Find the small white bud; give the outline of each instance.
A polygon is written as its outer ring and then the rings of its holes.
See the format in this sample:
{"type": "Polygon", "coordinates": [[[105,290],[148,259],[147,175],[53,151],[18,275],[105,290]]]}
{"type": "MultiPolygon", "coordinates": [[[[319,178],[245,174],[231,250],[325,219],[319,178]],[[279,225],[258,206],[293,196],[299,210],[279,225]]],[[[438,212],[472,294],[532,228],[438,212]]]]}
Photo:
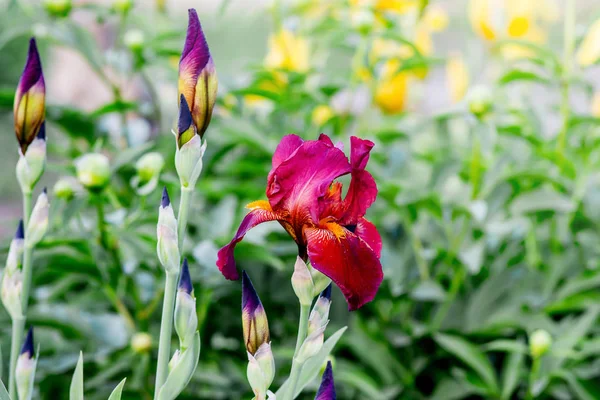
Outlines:
{"type": "Polygon", "coordinates": [[[144,196],[152,192],[157,186],[164,163],[164,158],[159,152],[152,152],[146,154],[139,159],[136,164],[136,168],[137,174],[131,179],[131,184],[138,194],[144,196]]]}
{"type": "Polygon", "coordinates": [[[157,252],[159,260],[168,273],[175,273],[179,271],[180,259],[180,254],[178,244],[177,221],[174,214],[166,188],[164,188],[161,204],[159,208],[159,215],[157,227],[157,252]]]}
{"type": "Polygon", "coordinates": [[[305,305],[310,306],[315,295],[315,287],[309,270],[305,262],[299,257],[297,257],[294,268],[291,280],[293,289],[301,305],[305,305]]]}
{"type": "Polygon", "coordinates": [[[33,247],[40,242],[43,237],[46,233],[48,228],[48,224],[49,204],[46,190],[45,188],[39,196],[33,208],[26,232],[25,237],[25,246],[29,247],[33,247]]]}
{"type": "Polygon", "coordinates": [[[21,270],[17,269],[12,271],[6,269],[3,274],[0,290],[0,296],[4,306],[13,320],[23,318],[21,298],[22,294],[22,286],[23,278],[21,270]]]}
{"type": "Polygon", "coordinates": [[[18,268],[21,263],[24,246],[24,232],[23,221],[21,220],[18,225],[16,233],[12,240],[10,245],[6,263],[5,267],[7,271],[14,271],[18,268]]]}
{"type": "Polygon", "coordinates": [[[324,332],[326,328],[328,321],[319,328],[315,330],[307,336],[302,345],[296,357],[296,361],[300,363],[304,363],[309,359],[314,356],[320,351],[323,346],[324,338],[324,332]]]}
{"type": "Polygon", "coordinates": [[[550,334],[546,331],[542,329],[538,329],[532,333],[529,339],[530,355],[535,359],[536,359],[542,356],[548,351],[552,344],[552,338],[550,334]]]}
{"type": "Polygon", "coordinates": [[[83,191],[82,187],[78,180],[72,177],[62,177],[58,179],[53,188],[53,193],[55,197],[65,200],[71,200],[74,196],[83,191]]]}
{"type": "Polygon", "coordinates": [[[185,349],[192,345],[193,340],[198,327],[198,322],[196,310],[196,301],[194,297],[184,291],[178,290],[175,309],[174,319],[175,329],[180,340],[180,348],[185,349]]]}
{"type": "Polygon", "coordinates": [[[110,164],[108,159],[105,155],[98,153],[88,153],[78,158],[75,163],[77,177],[82,185],[89,190],[94,191],[100,191],[108,184],[110,177],[110,164]]]}
{"type": "Polygon", "coordinates": [[[199,135],[194,135],[191,139],[181,146],[181,148],[177,148],[175,158],[175,166],[182,186],[188,188],[193,188],[202,170],[203,164],[202,158],[206,149],[206,141],[203,145],[199,135]]]}
{"type": "Polygon", "coordinates": [[[129,29],[125,34],[123,40],[125,45],[131,50],[135,52],[138,52],[142,50],[144,46],[145,40],[144,32],[138,29],[129,29]]]}
{"type": "Polygon", "coordinates": [[[44,171],[46,162],[46,143],[45,136],[41,137],[37,137],[29,146],[25,155],[21,154],[17,163],[16,169],[16,173],[21,189],[25,193],[31,193],[35,185],[39,180],[44,171]]]}
{"type": "Polygon", "coordinates": [[[132,337],[130,344],[133,351],[139,354],[147,353],[152,347],[152,337],[148,333],[144,332],[136,332],[132,337]]]}

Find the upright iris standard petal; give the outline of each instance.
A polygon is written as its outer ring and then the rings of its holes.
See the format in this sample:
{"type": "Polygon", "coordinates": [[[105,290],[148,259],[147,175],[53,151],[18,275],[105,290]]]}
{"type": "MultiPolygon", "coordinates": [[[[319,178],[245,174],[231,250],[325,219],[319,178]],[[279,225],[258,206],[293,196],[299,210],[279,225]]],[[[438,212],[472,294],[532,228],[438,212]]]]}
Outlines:
{"type": "Polygon", "coordinates": [[[255,355],[260,346],[271,341],[266,313],[258,295],[255,290],[249,277],[244,270],[242,277],[242,321],[244,340],[248,353],[255,355]]]}
{"type": "MultiPolygon", "coordinates": [[[[236,280],[238,276],[234,256],[234,247],[251,228],[263,222],[277,220],[297,243],[300,258],[311,263],[312,267],[336,283],[344,295],[352,311],[373,299],[382,281],[383,275],[380,259],[382,243],[376,227],[365,218],[365,214],[376,199],[378,190],[373,176],[366,170],[373,142],[355,137],[351,137],[351,152],[349,161],[343,152],[341,144],[334,144],[328,136],[322,134],[317,140],[305,141],[295,135],[288,135],[282,139],[273,156],[272,169],[268,175],[266,192],[268,199],[253,202],[248,205],[249,211],[231,242],[219,251],[217,265],[226,278],[236,280]],[[350,186],[344,198],[342,185],[336,178],[347,174],[351,175],[350,186]]],[[[326,286],[319,286],[320,291],[326,286]]]]}
{"type": "Polygon", "coordinates": [[[40,57],[37,48],[36,42],[33,37],[30,41],[28,56],[25,67],[16,90],[14,104],[14,120],[15,132],[22,154],[26,153],[29,146],[38,134],[44,120],[45,112],[45,86],[40,57]]]}
{"type": "Polygon", "coordinates": [[[188,29],[185,43],[179,65],[179,74],[178,91],[180,96],[184,96],[189,106],[198,134],[202,137],[210,122],[217,94],[218,82],[215,67],[196,10],[190,8],[188,29]]]}
{"type": "Polygon", "coordinates": [[[333,375],[331,361],[328,361],[326,368],[323,374],[321,383],[315,398],[315,400],[336,400],[336,394],[333,375]]]}

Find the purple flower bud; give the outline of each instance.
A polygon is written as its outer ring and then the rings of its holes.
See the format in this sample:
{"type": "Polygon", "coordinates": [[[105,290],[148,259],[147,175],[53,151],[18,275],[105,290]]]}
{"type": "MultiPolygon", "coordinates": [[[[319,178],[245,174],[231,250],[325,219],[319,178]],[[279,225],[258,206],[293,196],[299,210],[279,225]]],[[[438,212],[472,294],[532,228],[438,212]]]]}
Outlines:
{"type": "Polygon", "coordinates": [[[184,258],[179,282],[178,286],[178,290],[185,292],[191,295],[193,291],[193,287],[190,274],[189,269],[187,258],[184,258]]]}
{"type": "Polygon", "coordinates": [[[336,400],[336,394],[333,375],[331,361],[328,361],[326,368],[323,374],[321,384],[316,395],[315,400],[336,400]]]}
{"type": "Polygon", "coordinates": [[[242,320],[244,340],[248,352],[253,356],[262,344],[270,342],[270,337],[267,316],[263,306],[256,292],[248,275],[243,270],[242,279],[242,320]]]}
{"type": "Polygon", "coordinates": [[[168,207],[171,204],[168,192],[166,186],[163,189],[162,197],[161,202],[161,207],[164,208],[168,207]]]}
{"type": "Polygon", "coordinates": [[[45,113],[45,85],[40,58],[34,37],[30,41],[29,51],[25,67],[16,90],[14,104],[14,122],[16,137],[19,143],[22,154],[26,153],[28,147],[38,134],[43,124],[45,113]]]}
{"type": "Polygon", "coordinates": [[[189,108],[188,102],[182,93],[180,96],[180,102],[178,123],[177,136],[177,143],[179,148],[190,141],[196,134],[196,128],[193,124],[193,120],[191,112],[189,108]]]}
{"type": "Polygon", "coordinates": [[[23,239],[24,239],[24,224],[22,219],[20,219],[19,222],[14,238],[18,240],[23,239]]]}
{"type": "Polygon", "coordinates": [[[216,99],[218,84],[215,67],[197,14],[195,9],[189,9],[189,21],[186,39],[179,65],[179,71],[178,94],[184,96],[191,112],[198,134],[202,137],[209,124],[216,99]]]}
{"type": "Polygon", "coordinates": [[[328,300],[331,300],[332,286],[331,282],[320,294],[319,296],[328,300]]]}
{"type": "Polygon", "coordinates": [[[33,327],[30,327],[24,342],[21,350],[20,355],[27,354],[28,358],[32,359],[34,355],[33,342],[33,327]]]}

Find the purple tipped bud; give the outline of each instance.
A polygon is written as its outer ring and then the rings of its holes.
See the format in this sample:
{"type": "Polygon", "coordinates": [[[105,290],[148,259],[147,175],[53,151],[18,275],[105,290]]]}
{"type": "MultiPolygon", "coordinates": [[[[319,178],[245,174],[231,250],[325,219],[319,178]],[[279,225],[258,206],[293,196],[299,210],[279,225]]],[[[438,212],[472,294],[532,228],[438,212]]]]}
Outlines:
{"type": "Polygon", "coordinates": [[[315,400],[336,400],[336,394],[333,375],[331,361],[328,361],[326,368],[323,374],[321,384],[316,395],[315,400]]]}
{"type": "Polygon", "coordinates": [[[163,189],[162,197],[161,202],[161,207],[164,208],[168,207],[171,203],[168,192],[166,186],[163,189]]]}
{"type": "Polygon", "coordinates": [[[19,222],[14,238],[17,239],[24,239],[24,226],[22,218],[21,220],[20,218],[19,222]]]}
{"type": "Polygon", "coordinates": [[[25,67],[16,90],[13,110],[14,112],[14,123],[16,136],[22,153],[25,154],[29,146],[38,134],[43,124],[45,113],[45,85],[40,58],[34,37],[30,41],[29,51],[25,67]]]}
{"type": "Polygon", "coordinates": [[[188,27],[185,43],[179,65],[179,73],[178,92],[185,97],[198,133],[202,137],[210,122],[216,98],[218,83],[215,68],[201,24],[195,9],[190,9],[188,27]]]}
{"type": "Polygon", "coordinates": [[[44,187],[42,190],[42,191],[46,196],[47,194],[47,187],[44,187]]]}
{"type": "Polygon", "coordinates": [[[267,317],[265,311],[248,275],[243,270],[242,279],[242,320],[244,339],[247,351],[253,356],[262,344],[270,342],[270,336],[267,317]]]}
{"type": "Polygon", "coordinates": [[[46,140],[45,122],[45,121],[41,123],[40,129],[36,137],[37,139],[46,140]]]}
{"type": "Polygon", "coordinates": [[[30,327],[24,342],[20,353],[21,355],[26,354],[30,359],[33,358],[34,353],[33,344],[33,329],[34,328],[30,327]]]}
{"type": "Polygon", "coordinates": [[[326,298],[324,299],[331,300],[332,286],[331,282],[321,293],[319,297],[326,298]]]}
{"type": "Polygon", "coordinates": [[[179,148],[188,142],[193,138],[196,133],[196,129],[192,122],[192,115],[185,97],[182,93],[180,97],[179,118],[178,121],[177,140],[179,148]]]}
{"type": "Polygon", "coordinates": [[[187,258],[184,258],[182,266],[181,274],[179,283],[178,288],[179,291],[183,291],[191,295],[193,291],[193,287],[190,274],[189,269],[187,258]]]}

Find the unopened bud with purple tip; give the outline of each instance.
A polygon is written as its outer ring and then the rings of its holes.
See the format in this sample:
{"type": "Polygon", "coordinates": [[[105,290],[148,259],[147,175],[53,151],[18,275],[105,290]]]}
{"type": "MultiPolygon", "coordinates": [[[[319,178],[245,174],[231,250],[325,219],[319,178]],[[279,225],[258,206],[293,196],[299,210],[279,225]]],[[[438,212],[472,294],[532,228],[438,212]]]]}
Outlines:
{"type": "Polygon", "coordinates": [[[331,361],[328,361],[326,368],[323,374],[321,383],[315,398],[315,400],[336,400],[336,393],[333,374],[331,361]]]}
{"type": "Polygon", "coordinates": [[[14,113],[14,122],[16,137],[19,143],[21,154],[26,154],[29,146],[34,140],[38,134],[42,126],[45,116],[45,85],[40,57],[37,48],[35,39],[31,37],[30,42],[28,55],[25,67],[19,82],[15,95],[13,111],[14,113]]]}
{"type": "Polygon", "coordinates": [[[173,274],[177,274],[179,270],[180,256],[178,245],[177,223],[166,187],[164,187],[159,212],[159,216],[157,226],[157,253],[160,261],[167,273],[173,274]]]}
{"type": "Polygon", "coordinates": [[[39,196],[33,208],[28,224],[25,237],[25,247],[32,248],[41,241],[47,231],[48,227],[49,204],[46,187],[39,196]]]}
{"type": "MultiPolygon", "coordinates": [[[[201,24],[195,9],[189,9],[189,18],[187,34],[179,65],[178,95],[184,96],[191,112],[197,135],[202,138],[210,122],[217,94],[218,82],[215,68],[201,24]]],[[[180,146],[187,142],[185,140],[180,146]]]]}
{"type": "Polygon", "coordinates": [[[5,269],[7,271],[13,271],[17,269],[20,264],[22,256],[24,245],[24,229],[23,222],[24,221],[20,220],[16,231],[13,239],[10,244],[5,269]]]}
{"type": "Polygon", "coordinates": [[[301,305],[310,306],[315,295],[315,287],[309,270],[305,261],[301,258],[297,256],[291,280],[293,289],[301,305]]]}
{"type": "Polygon", "coordinates": [[[175,313],[174,319],[175,323],[175,329],[180,340],[180,347],[182,351],[191,346],[198,327],[198,322],[196,308],[196,300],[193,293],[193,288],[187,259],[184,259],[181,271],[176,300],[175,313]]]}
{"type": "Polygon", "coordinates": [[[266,313],[258,295],[255,290],[250,279],[245,271],[243,271],[242,278],[242,321],[244,340],[248,353],[254,355],[260,346],[265,343],[270,343],[270,336],[268,322],[266,313]]]}
{"type": "Polygon", "coordinates": [[[326,326],[329,320],[328,318],[331,302],[331,291],[332,285],[330,284],[321,293],[314,306],[309,317],[308,335],[324,326],[326,326]]]}
{"type": "Polygon", "coordinates": [[[30,328],[22,347],[21,352],[17,360],[15,373],[18,396],[20,400],[30,400],[33,393],[33,386],[37,361],[35,357],[33,343],[33,328],[30,328]]]}
{"type": "Polygon", "coordinates": [[[39,180],[45,170],[46,160],[46,142],[45,123],[43,121],[36,137],[29,145],[26,153],[21,153],[16,167],[16,175],[22,191],[25,193],[31,193],[35,185],[39,180]]]}
{"type": "Polygon", "coordinates": [[[201,138],[197,133],[197,129],[194,124],[192,115],[187,101],[183,94],[180,95],[180,102],[179,117],[176,135],[177,141],[177,146],[175,158],[175,166],[182,186],[188,188],[193,188],[202,170],[203,164],[202,158],[206,148],[206,141],[203,145],[201,138]]]}

